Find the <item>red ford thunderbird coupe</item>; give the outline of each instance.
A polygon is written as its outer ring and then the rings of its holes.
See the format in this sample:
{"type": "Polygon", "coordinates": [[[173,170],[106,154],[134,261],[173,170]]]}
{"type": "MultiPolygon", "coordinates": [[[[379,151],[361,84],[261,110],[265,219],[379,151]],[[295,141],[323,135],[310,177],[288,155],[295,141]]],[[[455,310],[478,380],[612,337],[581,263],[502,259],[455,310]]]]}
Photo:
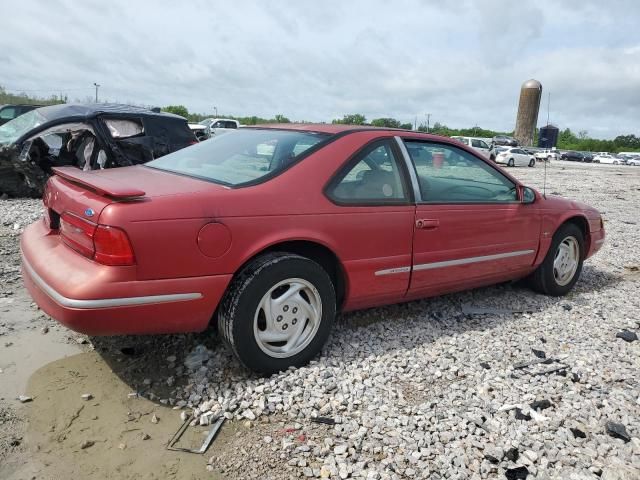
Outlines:
{"type": "Polygon", "coordinates": [[[42,309],[69,328],[92,335],[137,334],[201,331],[213,325],[246,368],[269,373],[305,364],[320,351],[329,334],[337,310],[349,310],[395,303],[527,277],[536,291],[555,296],[566,294],[578,280],[584,260],[600,249],[606,236],[599,211],[575,201],[540,194],[455,140],[409,131],[325,125],[291,125],[240,129],[139,166],[86,172],[69,167],[57,168],[44,193],[45,217],[26,228],[21,240],[23,277],[29,292],[42,309]]]}

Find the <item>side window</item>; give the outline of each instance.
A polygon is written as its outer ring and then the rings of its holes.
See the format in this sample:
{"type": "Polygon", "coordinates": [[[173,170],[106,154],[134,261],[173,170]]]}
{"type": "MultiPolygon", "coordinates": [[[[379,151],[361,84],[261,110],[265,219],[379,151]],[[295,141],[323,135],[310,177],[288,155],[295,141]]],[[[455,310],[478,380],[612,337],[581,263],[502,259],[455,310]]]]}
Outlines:
{"type": "Polygon", "coordinates": [[[395,204],[407,202],[407,189],[405,185],[403,174],[400,170],[398,161],[389,140],[382,140],[369,145],[355,157],[330,185],[327,192],[330,197],[339,203],[361,204],[382,203],[395,204]]]}
{"type": "Polygon", "coordinates": [[[113,139],[120,139],[132,137],[140,135],[145,132],[141,121],[129,119],[118,119],[108,118],[104,120],[104,122],[108,129],[113,139]]]}
{"type": "Polygon", "coordinates": [[[479,148],[486,148],[481,141],[476,139],[472,139],[472,147],[479,148]]]}
{"type": "Polygon", "coordinates": [[[415,141],[404,141],[417,173],[423,203],[505,203],[517,201],[517,191],[514,183],[495,169],[482,160],[467,152],[450,145],[415,141]]]}
{"type": "Polygon", "coordinates": [[[0,119],[6,120],[10,120],[16,117],[17,111],[16,107],[7,107],[0,110],[0,119]]]}

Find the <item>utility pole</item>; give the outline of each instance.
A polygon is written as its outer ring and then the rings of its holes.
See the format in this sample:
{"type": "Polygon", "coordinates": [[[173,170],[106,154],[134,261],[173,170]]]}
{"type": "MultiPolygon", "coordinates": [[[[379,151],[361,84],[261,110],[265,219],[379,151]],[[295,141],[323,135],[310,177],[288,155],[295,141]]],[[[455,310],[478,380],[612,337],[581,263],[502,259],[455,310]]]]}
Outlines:
{"type": "Polygon", "coordinates": [[[214,106],[215,117],[217,118],[218,117],[218,113],[217,106],[214,106]]]}
{"type": "Polygon", "coordinates": [[[98,83],[94,82],[93,84],[95,87],[95,103],[98,103],[98,90],[100,86],[98,83]]]}
{"type": "Polygon", "coordinates": [[[427,121],[427,133],[431,132],[430,131],[430,118],[431,114],[430,113],[426,113],[427,121]]]}

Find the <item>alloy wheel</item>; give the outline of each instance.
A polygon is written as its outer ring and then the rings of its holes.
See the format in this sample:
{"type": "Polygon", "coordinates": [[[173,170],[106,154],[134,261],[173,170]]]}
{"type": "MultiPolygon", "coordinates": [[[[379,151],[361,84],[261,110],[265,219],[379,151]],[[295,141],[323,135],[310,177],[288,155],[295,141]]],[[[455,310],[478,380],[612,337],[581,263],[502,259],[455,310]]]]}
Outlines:
{"type": "Polygon", "coordinates": [[[256,342],[260,349],[269,356],[276,358],[284,358],[294,356],[306,348],[316,335],[322,319],[322,301],[318,291],[309,281],[299,278],[291,278],[276,283],[262,298],[255,312],[253,329],[256,342]]]}
{"type": "Polygon", "coordinates": [[[553,272],[556,283],[561,286],[564,286],[571,282],[577,270],[580,259],[580,247],[578,242],[574,236],[568,236],[563,239],[558,246],[555,255],[553,265],[553,272]]]}

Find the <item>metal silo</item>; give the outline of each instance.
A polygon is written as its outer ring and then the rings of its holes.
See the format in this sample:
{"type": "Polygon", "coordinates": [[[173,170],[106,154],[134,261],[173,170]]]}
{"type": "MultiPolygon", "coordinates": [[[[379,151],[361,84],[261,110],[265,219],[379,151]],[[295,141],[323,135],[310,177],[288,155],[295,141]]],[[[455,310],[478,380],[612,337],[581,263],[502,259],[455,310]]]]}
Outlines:
{"type": "Polygon", "coordinates": [[[515,137],[521,146],[532,146],[539,110],[542,92],[542,87],[541,83],[533,79],[524,82],[521,88],[516,122],[515,137]]]}
{"type": "Polygon", "coordinates": [[[559,133],[559,129],[553,125],[549,124],[545,126],[540,128],[538,137],[538,147],[543,148],[549,149],[556,146],[559,133]]]}

